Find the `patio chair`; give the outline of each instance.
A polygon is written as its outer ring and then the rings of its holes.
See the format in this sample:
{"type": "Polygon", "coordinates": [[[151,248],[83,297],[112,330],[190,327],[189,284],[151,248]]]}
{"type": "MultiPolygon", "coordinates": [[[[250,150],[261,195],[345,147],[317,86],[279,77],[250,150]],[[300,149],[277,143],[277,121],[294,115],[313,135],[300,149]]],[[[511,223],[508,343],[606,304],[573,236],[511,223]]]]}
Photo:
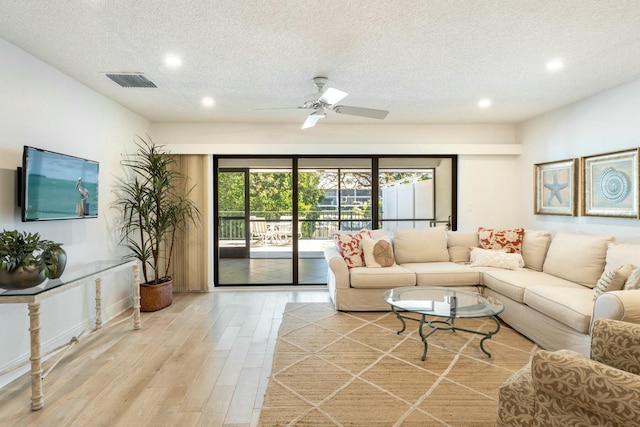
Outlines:
{"type": "MultiPolygon", "coordinates": [[[[288,244],[291,240],[293,236],[293,232],[292,228],[293,218],[292,216],[280,216],[280,222],[278,226],[278,231],[280,239],[282,240],[284,244],[288,244]]],[[[301,228],[302,224],[298,221],[298,239],[302,238],[301,237],[301,228]]]]}
{"type": "Polygon", "coordinates": [[[265,245],[268,237],[268,233],[266,219],[267,218],[261,217],[250,216],[250,231],[251,235],[250,239],[253,241],[255,240],[257,244],[265,245]]]}

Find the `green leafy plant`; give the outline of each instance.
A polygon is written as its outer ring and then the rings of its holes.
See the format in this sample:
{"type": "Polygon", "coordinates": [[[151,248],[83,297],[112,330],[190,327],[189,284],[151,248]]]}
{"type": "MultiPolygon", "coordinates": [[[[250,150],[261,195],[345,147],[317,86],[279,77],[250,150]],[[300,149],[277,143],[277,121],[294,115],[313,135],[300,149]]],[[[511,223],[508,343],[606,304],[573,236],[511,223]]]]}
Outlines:
{"type": "Polygon", "coordinates": [[[39,272],[44,270],[46,277],[52,276],[57,270],[58,266],[58,255],[61,249],[61,245],[50,240],[41,239],[38,233],[19,232],[15,230],[11,231],[4,230],[0,235],[0,271],[5,271],[11,273],[15,271],[20,267],[37,268],[39,272]]]}
{"type": "Polygon", "coordinates": [[[158,284],[170,280],[169,274],[176,236],[178,230],[185,230],[189,223],[197,223],[200,217],[199,209],[188,197],[195,186],[188,188],[186,176],[174,169],[175,161],[171,154],[150,140],[137,137],[137,152],[131,155],[125,155],[121,163],[126,173],[119,181],[115,190],[117,198],[113,206],[122,213],[120,225],[121,239],[120,243],[131,250],[131,257],[141,261],[144,281],[148,284],[158,284]]]}

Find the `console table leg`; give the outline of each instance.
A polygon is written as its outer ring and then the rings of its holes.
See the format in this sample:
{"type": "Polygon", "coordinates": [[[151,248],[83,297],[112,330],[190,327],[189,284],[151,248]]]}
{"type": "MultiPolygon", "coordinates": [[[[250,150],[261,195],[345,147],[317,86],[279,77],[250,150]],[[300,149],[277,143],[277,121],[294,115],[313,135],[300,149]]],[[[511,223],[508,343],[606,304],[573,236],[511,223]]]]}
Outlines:
{"type": "Polygon", "coordinates": [[[96,312],[95,329],[98,330],[102,327],[101,308],[101,278],[95,278],[95,288],[96,294],[95,298],[96,306],[96,312]]]}
{"type": "Polygon", "coordinates": [[[29,302],[28,306],[30,321],[30,325],[29,329],[30,333],[30,341],[31,347],[30,351],[31,373],[32,386],[31,409],[34,411],[41,409],[44,405],[44,398],[42,388],[42,371],[40,349],[40,324],[39,320],[40,314],[40,302],[29,302]]]}
{"type": "Polygon", "coordinates": [[[134,307],[133,317],[134,323],[134,330],[138,330],[141,329],[140,304],[140,296],[139,273],[139,267],[137,264],[133,266],[133,289],[134,307]]]}

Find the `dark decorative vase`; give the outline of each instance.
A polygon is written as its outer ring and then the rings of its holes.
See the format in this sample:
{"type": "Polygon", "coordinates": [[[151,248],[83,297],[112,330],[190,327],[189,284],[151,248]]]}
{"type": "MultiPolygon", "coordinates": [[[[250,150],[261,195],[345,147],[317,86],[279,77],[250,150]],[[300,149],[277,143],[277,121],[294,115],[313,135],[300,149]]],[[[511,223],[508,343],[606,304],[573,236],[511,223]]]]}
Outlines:
{"type": "Polygon", "coordinates": [[[140,303],[142,312],[148,312],[157,311],[172,304],[172,280],[166,281],[156,285],[146,284],[140,284],[140,295],[141,299],[140,303]]]}
{"type": "Polygon", "coordinates": [[[12,272],[0,271],[0,288],[11,290],[18,290],[25,289],[37,286],[42,283],[46,279],[44,270],[40,270],[36,267],[27,267],[21,266],[12,272]]]}
{"type": "Polygon", "coordinates": [[[57,257],[57,268],[55,272],[50,274],[49,277],[51,279],[56,279],[60,278],[64,271],[66,266],[67,260],[67,255],[65,251],[61,248],[58,250],[57,257]]]}

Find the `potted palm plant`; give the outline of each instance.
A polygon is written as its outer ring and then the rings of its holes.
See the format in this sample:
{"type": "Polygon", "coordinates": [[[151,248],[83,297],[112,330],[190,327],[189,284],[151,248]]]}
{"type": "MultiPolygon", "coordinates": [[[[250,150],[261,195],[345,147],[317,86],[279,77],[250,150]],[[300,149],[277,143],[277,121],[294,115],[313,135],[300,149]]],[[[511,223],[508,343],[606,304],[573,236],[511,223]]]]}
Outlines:
{"type": "Polygon", "coordinates": [[[59,244],[49,240],[41,239],[39,233],[32,233],[3,230],[0,234],[0,287],[4,289],[23,289],[39,285],[47,278],[59,278],[66,264],[66,255],[59,244]]]}
{"type": "Polygon", "coordinates": [[[130,257],[140,260],[144,282],[140,284],[141,311],[155,311],[172,304],[172,279],[169,275],[177,231],[184,230],[191,223],[196,223],[200,217],[199,209],[188,197],[194,186],[188,188],[186,176],[174,168],[175,161],[169,152],[153,142],[150,138],[146,140],[136,136],[137,151],[131,155],[125,155],[121,163],[126,172],[124,177],[120,179],[116,187],[117,199],[113,206],[121,212],[120,232],[122,244],[132,251],[130,257]]]}

